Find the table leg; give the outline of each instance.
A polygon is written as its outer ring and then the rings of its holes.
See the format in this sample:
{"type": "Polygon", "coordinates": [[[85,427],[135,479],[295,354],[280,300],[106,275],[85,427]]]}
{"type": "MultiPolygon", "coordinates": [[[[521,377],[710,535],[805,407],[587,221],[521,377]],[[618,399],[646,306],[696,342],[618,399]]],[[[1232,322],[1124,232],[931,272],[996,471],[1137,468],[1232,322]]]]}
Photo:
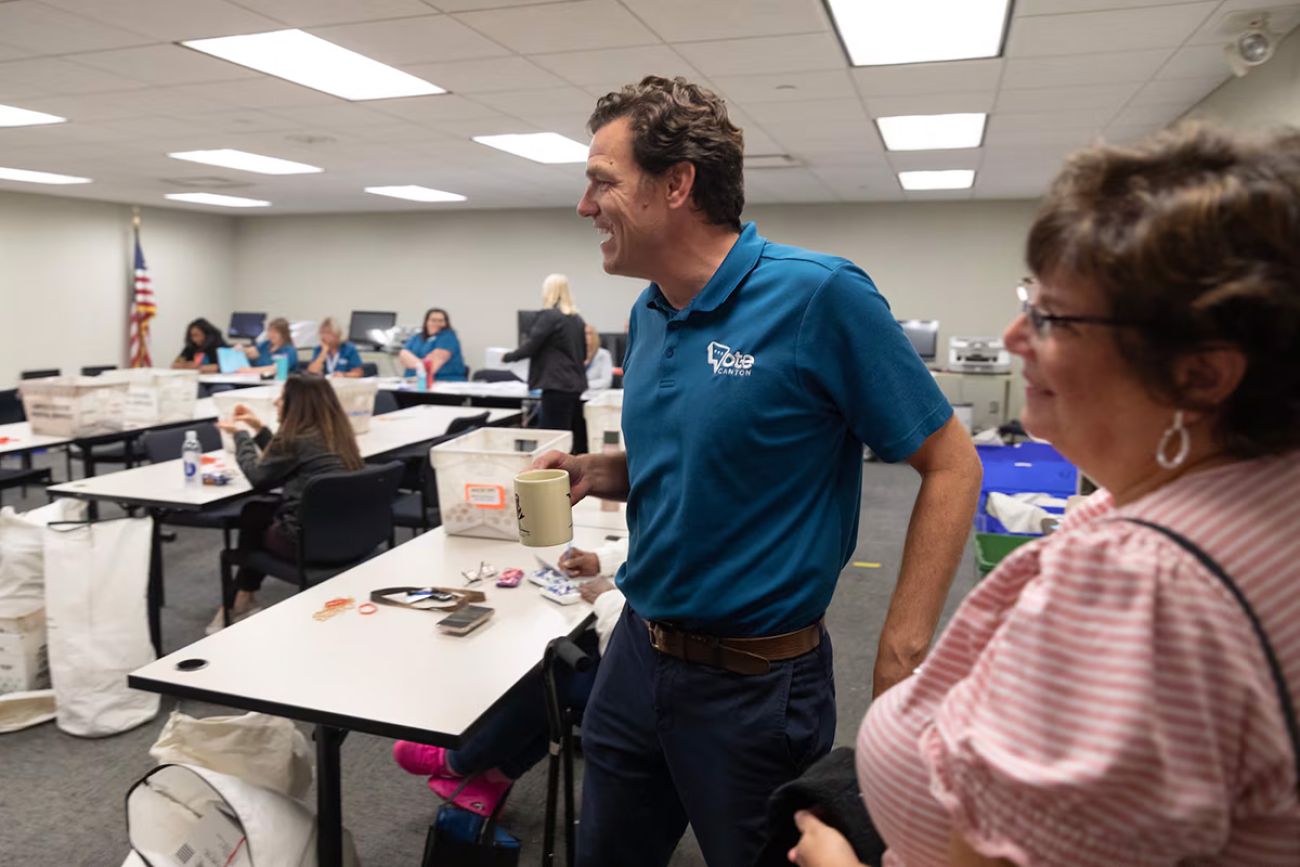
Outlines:
{"type": "Polygon", "coordinates": [[[149,570],[147,590],[147,602],[148,622],[151,640],[157,656],[163,656],[161,641],[161,609],[163,601],[162,578],[162,565],[161,516],[158,510],[150,509],[149,514],[152,521],[149,570]]]}
{"type": "Polygon", "coordinates": [[[341,867],[342,862],[341,770],[340,763],[340,746],[346,734],[346,730],[324,725],[317,725],[315,731],[317,758],[317,855],[319,867],[341,867]]]}

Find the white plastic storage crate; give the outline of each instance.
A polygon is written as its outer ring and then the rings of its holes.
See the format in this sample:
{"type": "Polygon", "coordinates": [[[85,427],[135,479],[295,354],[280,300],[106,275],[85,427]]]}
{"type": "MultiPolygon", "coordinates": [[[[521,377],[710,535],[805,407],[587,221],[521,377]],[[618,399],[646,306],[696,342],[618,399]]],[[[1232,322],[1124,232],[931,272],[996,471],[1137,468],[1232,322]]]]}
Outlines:
{"type": "Polygon", "coordinates": [[[600,392],[597,396],[586,402],[583,410],[588,433],[588,450],[593,453],[600,453],[605,443],[605,434],[612,431],[618,433],[618,451],[625,450],[621,426],[621,416],[623,397],[623,389],[611,389],[600,392]]]}
{"type": "Polygon", "coordinates": [[[127,386],[120,411],[124,427],[133,428],[175,422],[184,422],[193,420],[199,385],[197,370],[177,370],[150,368],[134,369],[105,371],[99,378],[109,383],[123,383],[127,386]]]}
{"type": "Polygon", "coordinates": [[[568,431],[489,427],[481,428],[430,449],[430,461],[436,473],[442,525],[448,534],[498,539],[517,540],[518,530],[514,507],[514,480],[516,475],[530,468],[536,457],[551,450],[571,452],[573,435],[568,431]]]}
{"type": "MultiPolygon", "coordinates": [[[[278,382],[270,385],[224,391],[212,395],[219,418],[226,419],[232,417],[236,404],[245,404],[273,433],[278,427],[276,403],[284,384],[278,382]]],[[[375,378],[359,379],[331,378],[327,380],[334,388],[345,413],[348,417],[356,434],[363,434],[369,430],[379,381],[375,378]]],[[[234,451],[233,437],[223,431],[222,438],[224,447],[229,451],[234,451]]]]}
{"type": "Polygon", "coordinates": [[[127,383],[106,381],[99,377],[67,376],[22,381],[20,387],[24,412],[34,434],[68,437],[90,436],[122,430],[121,412],[127,389],[127,383]]]}

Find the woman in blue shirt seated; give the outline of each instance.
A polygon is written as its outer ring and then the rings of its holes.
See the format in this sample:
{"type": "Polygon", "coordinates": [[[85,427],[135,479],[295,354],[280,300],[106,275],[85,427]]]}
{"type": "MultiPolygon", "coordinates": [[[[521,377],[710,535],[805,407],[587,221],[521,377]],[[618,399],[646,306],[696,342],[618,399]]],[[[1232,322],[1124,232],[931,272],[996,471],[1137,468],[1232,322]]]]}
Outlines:
{"type": "Polygon", "coordinates": [[[356,347],[351,341],[344,341],[340,327],[333,317],[326,317],[319,326],[319,337],[320,345],[315,349],[311,360],[306,369],[307,373],[317,375],[354,378],[363,376],[363,363],[356,347]]]}
{"type": "Polygon", "coordinates": [[[242,347],[244,352],[251,362],[251,366],[242,369],[240,373],[254,373],[263,374],[276,373],[277,358],[286,358],[288,362],[288,373],[296,372],[297,364],[297,351],[293,344],[289,322],[283,316],[270,321],[266,327],[267,339],[252,346],[242,347]]]}
{"type": "Polygon", "coordinates": [[[404,375],[410,377],[423,373],[426,366],[432,369],[436,381],[466,381],[467,369],[462,357],[460,344],[446,311],[440,308],[432,308],[427,311],[422,332],[413,336],[408,340],[399,354],[399,359],[405,370],[404,375]]]}

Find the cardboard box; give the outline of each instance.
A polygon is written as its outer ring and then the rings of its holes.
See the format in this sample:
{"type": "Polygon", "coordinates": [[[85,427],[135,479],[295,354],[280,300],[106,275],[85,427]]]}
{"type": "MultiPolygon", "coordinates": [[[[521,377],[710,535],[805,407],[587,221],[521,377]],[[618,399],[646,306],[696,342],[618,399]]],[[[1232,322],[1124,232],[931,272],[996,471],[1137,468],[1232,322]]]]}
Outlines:
{"type": "Polygon", "coordinates": [[[0,601],[0,694],[46,688],[50,686],[45,612],[42,601],[0,601]]]}

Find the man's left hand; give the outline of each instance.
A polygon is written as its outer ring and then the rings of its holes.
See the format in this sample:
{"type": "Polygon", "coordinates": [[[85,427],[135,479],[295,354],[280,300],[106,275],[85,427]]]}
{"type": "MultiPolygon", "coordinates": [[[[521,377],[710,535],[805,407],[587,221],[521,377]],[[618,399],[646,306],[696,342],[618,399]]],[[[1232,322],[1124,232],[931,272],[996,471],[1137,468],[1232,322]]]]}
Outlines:
{"type": "Polygon", "coordinates": [[[840,832],[822,822],[807,810],[799,810],[794,816],[796,826],[802,835],[799,842],[787,855],[790,862],[801,867],[862,867],[852,847],[840,832]]]}

